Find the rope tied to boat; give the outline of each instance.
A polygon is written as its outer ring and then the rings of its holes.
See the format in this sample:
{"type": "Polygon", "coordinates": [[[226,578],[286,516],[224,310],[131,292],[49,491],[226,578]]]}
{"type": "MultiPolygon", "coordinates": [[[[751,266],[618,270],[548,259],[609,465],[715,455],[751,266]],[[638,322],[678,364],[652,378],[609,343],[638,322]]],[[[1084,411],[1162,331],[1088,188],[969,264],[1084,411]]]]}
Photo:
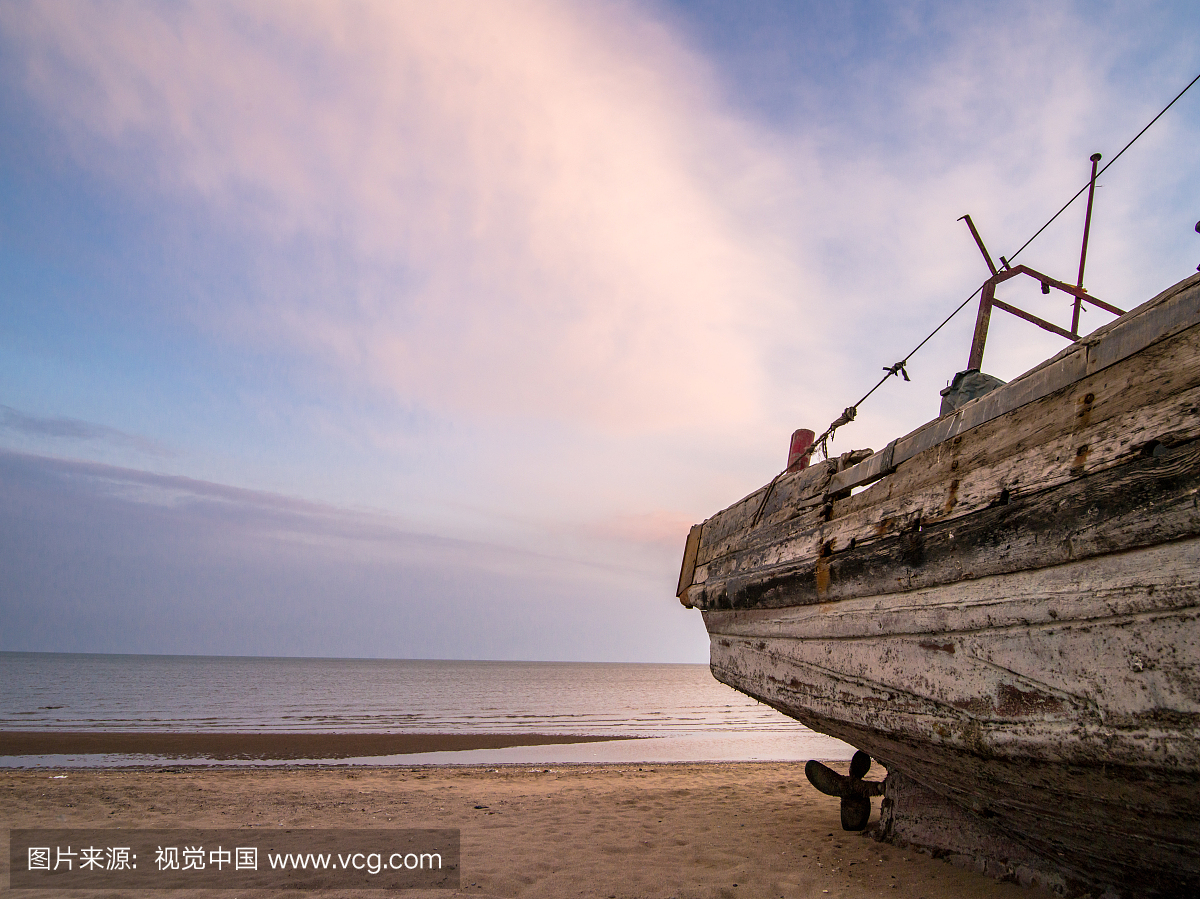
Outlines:
{"type": "MultiPolygon", "coordinates": [[[[814,440],[808,453],[813,454],[819,449],[824,460],[829,458],[828,443],[832,440],[837,429],[855,420],[857,413],[857,404],[845,408],[840,416],[832,422],[824,432],[814,440]]],[[[909,380],[906,374],[905,379],[909,380]]]]}
{"type": "MultiPolygon", "coordinates": [[[[812,455],[819,448],[824,459],[829,459],[828,443],[833,437],[837,429],[853,421],[857,414],[857,405],[845,408],[840,416],[827,428],[825,432],[815,439],[808,449],[806,455],[812,455]]],[[[771,496],[776,484],[789,471],[786,469],[775,476],[768,485],[750,523],[751,528],[756,527],[771,496]]],[[[902,369],[903,363],[896,364],[902,369]]]]}

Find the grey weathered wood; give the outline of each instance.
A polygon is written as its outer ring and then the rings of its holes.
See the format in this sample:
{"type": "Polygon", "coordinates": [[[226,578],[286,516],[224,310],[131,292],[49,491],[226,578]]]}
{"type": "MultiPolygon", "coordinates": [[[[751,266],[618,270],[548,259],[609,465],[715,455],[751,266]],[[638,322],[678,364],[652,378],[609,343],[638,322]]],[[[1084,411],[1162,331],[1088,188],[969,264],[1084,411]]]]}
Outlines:
{"type": "Polygon", "coordinates": [[[1195,588],[1200,545],[1193,539],[1190,545],[1161,545],[1135,550],[1130,556],[1112,555],[1093,560],[1082,560],[1006,576],[992,576],[961,583],[919,589],[900,594],[868,594],[823,604],[770,609],[723,610],[704,613],[711,634],[748,637],[768,636],[812,641],[819,646],[830,640],[854,641],[886,634],[925,635],[1032,627],[1051,628],[1067,620],[1088,621],[1181,611],[1196,606],[1195,588]]]}
{"type": "Polygon", "coordinates": [[[831,502],[830,526],[826,529],[826,536],[842,548],[852,539],[862,542],[884,534],[896,523],[920,514],[925,523],[953,519],[996,503],[1006,494],[1011,497],[1033,489],[1050,488],[1086,473],[1092,475],[1128,461],[1155,442],[1177,444],[1200,437],[1200,385],[1153,404],[1147,404],[1063,434],[1009,456],[1001,452],[994,456],[983,447],[973,454],[970,443],[958,448],[963,452],[936,458],[914,460],[912,470],[895,475],[897,482],[909,473],[905,483],[886,482],[848,499],[831,502]]]}
{"type": "Polygon", "coordinates": [[[685,547],[685,551],[676,593],[677,597],[682,596],[693,583],[694,574],[703,525],[694,525],[690,530],[685,547]]]}
{"type": "MultiPolygon", "coordinates": [[[[827,715],[860,726],[871,722],[894,735],[1020,759],[1086,764],[1101,749],[1109,764],[1145,764],[1147,745],[1159,747],[1154,754],[1170,752],[1179,770],[1200,770],[1200,750],[1188,734],[1164,728],[1162,709],[1170,707],[1175,720],[1200,728],[1200,701],[1193,688],[1200,645],[1179,643],[1172,636],[1196,618],[1197,606],[1179,595],[1197,589],[1195,546],[1187,559],[1159,552],[1152,560],[1173,571],[1171,601],[1144,613],[1112,614],[1090,603],[1088,616],[1077,614],[1073,601],[1085,599],[1084,590],[1063,578],[1024,577],[1044,619],[1051,610],[1059,617],[1017,626],[979,623],[982,611],[1020,620],[1020,610],[1007,608],[1014,598],[993,598],[987,605],[975,604],[964,614],[946,602],[934,606],[944,625],[939,631],[906,633],[887,630],[870,621],[871,611],[843,611],[837,630],[859,630],[855,637],[822,636],[803,628],[806,618],[724,620],[737,612],[710,612],[705,615],[713,643],[713,664],[770,689],[801,693],[827,704],[827,715]],[[853,706],[839,709],[836,703],[853,698],[853,706]],[[877,701],[888,703],[883,719],[877,701]]],[[[1133,592],[1148,602],[1140,576],[1161,582],[1136,556],[1130,569],[1116,571],[1118,580],[1100,585],[1076,564],[1069,569],[1088,585],[1099,586],[1111,602],[1133,592]]]]}
{"type": "Polygon", "coordinates": [[[917,518],[927,526],[958,519],[1001,502],[1017,502],[1029,490],[1045,490],[1086,474],[1094,476],[1109,468],[1137,460],[1154,441],[1176,444],[1200,437],[1200,331],[1192,331],[1165,345],[1157,356],[1147,354],[1120,371],[1116,369],[1089,378],[1082,386],[1096,391],[1047,408],[1024,407],[1007,423],[991,423],[941,449],[935,448],[903,465],[894,475],[855,496],[822,507],[809,503],[760,527],[739,546],[697,571],[695,582],[702,583],[748,570],[768,571],[777,566],[815,556],[823,545],[836,555],[854,544],[861,550],[878,539],[899,534],[917,518]]]}
{"type": "Polygon", "coordinates": [[[890,534],[865,544],[796,556],[778,564],[764,564],[762,552],[749,552],[743,565],[719,581],[711,578],[688,589],[688,602],[699,608],[751,608],[809,604],[847,596],[890,593],[1037,568],[1123,551],[1200,534],[1200,442],[1170,450],[1037,492],[952,520],[933,523],[910,522],[890,534]]]}
{"type": "MultiPolygon", "coordinates": [[[[840,531],[830,530],[827,535],[840,547],[852,539],[871,539],[872,531],[920,512],[926,521],[960,515],[997,500],[1003,490],[1013,494],[1034,484],[1040,488],[1115,464],[1155,438],[1190,439],[1200,426],[1196,389],[1200,382],[1200,330],[1192,329],[1154,347],[1122,366],[1110,367],[1075,384],[1070,397],[1049,396],[953,439],[942,442],[899,466],[895,474],[853,497],[833,502],[831,518],[842,523],[840,531]],[[855,511],[868,510],[855,524],[855,511]]],[[[832,480],[830,494],[844,485],[844,472],[832,480]]],[[[886,464],[886,453],[879,453],[868,462],[886,464]]]]}
{"type": "MultiPolygon", "coordinates": [[[[860,746],[892,771],[904,772],[967,811],[988,813],[986,820],[1044,852],[1051,844],[1066,853],[1073,873],[1096,863],[1110,877],[1146,866],[1200,880],[1195,793],[1200,762],[1200,695],[1195,688],[1200,649],[1196,635],[1200,596],[1200,538],[1166,543],[1120,555],[904,594],[862,596],[816,606],[769,610],[705,612],[715,676],[811,726],[860,746]]],[[[1052,869],[1062,872],[1063,858],[1051,853],[1052,869]]]]}
{"type": "Polygon", "coordinates": [[[707,521],[698,551],[697,564],[702,565],[721,556],[744,541],[745,530],[758,515],[758,525],[768,525],[776,521],[781,513],[788,516],[793,508],[822,501],[828,480],[836,469],[836,461],[829,460],[810,467],[800,472],[782,474],[769,485],[757,490],[728,509],[707,521]]]}
{"type": "Polygon", "coordinates": [[[893,459],[897,441],[893,440],[881,451],[871,456],[866,460],[834,475],[829,482],[827,494],[835,495],[866,483],[870,483],[890,473],[894,468],[893,459]]]}
{"type": "Polygon", "coordinates": [[[1114,323],[1101,334],[1094,344],[1089,339],[1088,373],[1102,369],[1134,354],[1146,347],[1194,324],[1200,314],[1200,274],[1178,285],[1114,323]]]}

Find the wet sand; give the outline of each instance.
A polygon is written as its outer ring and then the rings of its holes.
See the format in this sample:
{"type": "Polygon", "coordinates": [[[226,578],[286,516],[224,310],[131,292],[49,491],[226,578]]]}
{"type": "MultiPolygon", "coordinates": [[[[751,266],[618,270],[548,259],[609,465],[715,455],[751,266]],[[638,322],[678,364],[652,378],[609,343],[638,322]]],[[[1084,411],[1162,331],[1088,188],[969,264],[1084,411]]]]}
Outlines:
{"type": "Polygon", "coordinates": [[[178,758],[199,758],[219,760],[341,759],[432,752],[506,748],[520,746],[577,744],[629,738],[589,735],[402,733],[289,733],[267,732],[252,733],[210,732],[176,733],[164,732],[0,731],[0,756],[32,756],[98,754],[141,754],[178,758]]]}
{"type": "MultiPolygon", "coordinates": [[[[215,769],[175,767],[134,770],[0,770],[0,828],[4,828],[2,863],[7,886],[9,827],[223,828],[236,827],[461,828],[462,874],[460,891],[413,891],[412,896],[678,898],[864,897],[1032,899],[1049,894],[1008,884],[840,828],[838,802],[810,788],[799,765],[788,763],[712,763],[702,764],[563,766],[215,769]]],[[[373,897],[379,892],[342,891],[325,895],[373,897]]]]}

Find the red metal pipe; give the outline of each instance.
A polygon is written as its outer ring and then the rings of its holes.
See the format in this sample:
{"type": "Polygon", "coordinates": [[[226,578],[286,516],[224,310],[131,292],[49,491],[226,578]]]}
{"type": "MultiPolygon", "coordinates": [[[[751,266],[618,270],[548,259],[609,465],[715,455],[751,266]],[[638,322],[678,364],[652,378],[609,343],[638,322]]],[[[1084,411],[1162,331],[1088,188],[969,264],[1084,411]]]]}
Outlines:
{"type": "Polygon", "coordinates": [[[804,470],[808,466],[813,449],[815,434],[814,430],[802,428],[795,430],[791,437],[787,467],[787,472],[804,470]]]}

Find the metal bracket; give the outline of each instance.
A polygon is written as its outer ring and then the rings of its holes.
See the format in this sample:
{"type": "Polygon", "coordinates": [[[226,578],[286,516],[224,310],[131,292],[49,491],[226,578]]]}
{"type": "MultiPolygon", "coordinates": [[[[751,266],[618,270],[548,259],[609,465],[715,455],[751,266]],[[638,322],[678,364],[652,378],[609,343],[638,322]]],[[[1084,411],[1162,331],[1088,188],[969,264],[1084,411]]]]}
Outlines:
{"type": "Polygon", "coordinates": [[[1089,158],[1092,164],[1087,207],[1077,281],[1073,286],[1049,277],[1024,265],[1010,266],[1009,261],[1001,256],[1002,270],[997,270],[970,216],[966,214],[958,220],[965,221],[992,274],[982,287],[980,303],[967,366],[967,370],[981,370],[982,361],[992,307],[998,308],[1049,331],[1074,341],[1079,339],[1079,318],[1084,300],[1116,315],[1123,315],[1125,311],[1089,296],[1083,285],[1085,267],[1098,165],[1102,154],[1096,153],[1089,158]],[[1026,274],[1040,281],[1042,292],[1047,295],[1052,287],[1069,294],[1074,298],[1072,321],[1070,331],[1009,304],[995,299],[996,285],[1020,274],[1026,274]]]}

